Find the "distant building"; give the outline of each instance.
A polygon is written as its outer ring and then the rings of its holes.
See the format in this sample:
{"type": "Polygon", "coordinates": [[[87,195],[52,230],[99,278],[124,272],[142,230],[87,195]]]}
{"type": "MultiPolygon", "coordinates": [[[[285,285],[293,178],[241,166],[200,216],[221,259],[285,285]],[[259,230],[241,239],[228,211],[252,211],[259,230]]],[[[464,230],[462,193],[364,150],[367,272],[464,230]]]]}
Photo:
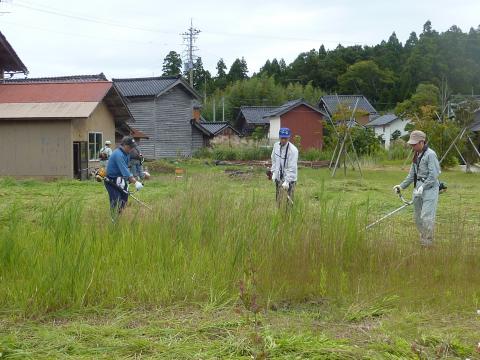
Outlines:
{"type": "Polygon", "coordinates": [[[405,126],[410,123],[410,120],[405,119],[401,118],[394,114],[386,114],[376,118],[368,123],[365,127],[371,128],[375,131],[375,135],[382,138],[385,147],[387,150],[390,146],[392,135],[397,131],[400,137],[409,133],[405,130],[405,126]]]}
{"type": "Polygon", "coordinates": [[[148,138],[143,139],[141,144],[142,152],[146,158],[151,159],[181,157],[191,156],[197,150],[204,146],[204,135],[192,122],[193,106],[201,100],[200,95],[184,80],[179,76],[174,77],[161,77],[112,79],[120,92],[127,100],[127,105],[135,120],[135,128],[145,134],[148,138]]]}
{"type": "Polygon", "coordinates": [[[241,106],[240,110],[235,122],[235,127],[242,135],[247,136],[251,135],[257,128],[266,133],[268,129],[270,122],[265,116],[274,110],[278,108],[278,106],[241,106]]]}
{"type": "Polygon", "coordinates": [[[323,146],[323,123],[325,114],[317,108],[310,105],[303,99],[298,99],[287,102],[280,106],[273,107],[247,106],[242,106],[239,114],[237,118],[237,122],[239,131],[246,135],[251,135],[255,128],[261,128],[267,135],[271,143],[278,141],[278,134],[281,127],[289,127],[292,131],[292,137],[298,136],[300,139],[300,145],[303,149],[316,148],[321,149],[323,146]]]}
{"type": "Polygon", "coordinates": [[[62,177],[83,179],[87,177],[89,167],[97,166],[99,151],[106,140],[114,140],[132,132],[127,122],[131,119],[131,115],[123,99],[111,81],[93,81],[89,78],[71,77],[64,78],[22,79],[0,84],[0,164],[0,175],[24,177],[58,178],[62,177]]]}
{"type": "Polygon", "coordinates": [[[210,146],[214,143],[219,144],[238,144],[241,138],[241,134],[227,122],[210,122],[206,121],[201,117],[195,117],[195,111],[194,113],[194,117],[192,120],[192,125],[198,129],[204,134],[203,145],[206,146],[210,146]]]}
{"type": "Polygon", "coordinates": [[[352,115],[356,122],[360,125],[365,125],[378,115],[377,111],[370,103],[365,96],[361,95],[325,95],[321,97],[318,105],[319,109],[326,111],[332,119],[336,113],[341,108],[348,113],[348,119],[336,119],[339,120],[349,120],[352,115]]]}

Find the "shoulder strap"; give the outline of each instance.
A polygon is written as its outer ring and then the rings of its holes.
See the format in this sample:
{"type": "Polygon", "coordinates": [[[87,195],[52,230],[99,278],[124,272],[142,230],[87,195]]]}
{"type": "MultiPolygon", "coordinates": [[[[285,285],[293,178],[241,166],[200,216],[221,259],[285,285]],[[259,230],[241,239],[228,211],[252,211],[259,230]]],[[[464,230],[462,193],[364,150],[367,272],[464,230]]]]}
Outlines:
{"type": "Polygon", "coordinates": [[[429,148],[428,145],[425,145],[425,147],[421,154],[416,160],[414,164],[414,186],[415,188],[418,180],[417,169],[423,157],[429,148]]]}
{"type": "Polygon", "coordinates": [[[290,143],[288,143],[287,146],[284,159],[284,167],[285,169],[288,153],[290,143]]]}

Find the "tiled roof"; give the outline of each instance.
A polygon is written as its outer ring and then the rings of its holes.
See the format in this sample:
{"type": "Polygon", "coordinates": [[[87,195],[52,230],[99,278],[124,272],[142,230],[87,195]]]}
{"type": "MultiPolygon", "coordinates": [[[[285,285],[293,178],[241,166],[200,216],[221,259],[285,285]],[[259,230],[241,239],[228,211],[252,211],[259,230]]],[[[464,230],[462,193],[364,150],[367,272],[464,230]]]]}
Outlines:
{"type": "Polygon", "coordinates": [[[240,112],[245,118],[247,123],[256,124],[268,124],[269,120],[264,118],[267,114],[279,108],[275,106],[243,106],[240,108],[240,112]]]}
{"type": "Polygon", "coordinates": [[[399,117],[394,114],[386,114],[381,116],[380,116],[369,122],[366,126],[381,126],[386,125],[394,121],[399,117]]]}
{"type": "Polygon", "coordinates": [[[27,67],[23,63],[3,34],[0,31],[0,64],[4,71],[9,72],[19,72],[28,73],[27,67]]]}
{"type": "Polygon", "coordinates": [[[192,125],[199,129],[200,130],[207,135],[212,136],[214,136],[226,128],[229,128],[239,135],[241,134],[235,129],[227,122],[208,122],[203,120],[203,117],[200,123],[199,123],[195,121],[192,119],[192,125]]]}
{"type": "Polygon", "coordinates": [[[50,82],[54,83],[65,82],[80,82],[103,81],[108,81],[106,76],[102,73],[95,75],[77,75],[69,76],[51,77],[29,78],[28,77],[24,78],[19,78],[5,79],[5,83],[27,83],[50,82]]]}
{"type": "Polygon", "coordinates": [[[475,111],[474,116],[474,120],[472,124],[470,126],[470,130],[475,132],[479,132],[480,130],[480,109],[479,109],[475,111]]]}
{"type": "Polygon", "coordinates": [[[303,99],[295,99],[297,100],[292,100],[287,102],[271,111],[264,116],[266,117],[279,116],[295,108],[300,105],[303,105],[308,107],[314,111],[321,113],[323,112],[316,108],[315,108],[310,105],[303,99]]]}
{"type": "Polygon", "coordinates": [[[213,134],[215,134],[222,130],[226,127],[228,127],[228,123],[224,122],[211,122],[213,123],[205,122],[201,122],[200,125],[206,129],[209,132],[213,134]]]}
{"type": "Polygon", "coordinates": [[[98,82],[62,83],[23,83],[19,84],[13,83],[0,84],[0,103],[43,103],[66,102],[101,102],[108,92],[112,87],[112,83],[107,81],[98,82]]]}
{"type": "Polygon", "coordinates": [[[117,79],[113,79],[114,82],[122,95],[127,97],[140,96],[155,96],[162,92],[166,89],[171,86],[179,80],[178,76],[174,77],[162,77],[140,78],[117,79]]]}
{"type": "Polygon", "coordinates": [[[179,75],[174,77],[161,77],[139,78],[113,79],[113,81],[123,96],[128,97],[148,97],[157,96],[177,85],[182,85],[194,98],[200,99],[200,95],[187,83],[179,75]]]}
{"type": "Polygon", "coordinates": [[[336,112],[339,103],[344,106],[353,111],[354,108],[357,101],[358,100],[357,110],[362,110],[367,112],[370,114],[375,114],[378,112],[363,95],[326,95],[321,97],[319,105],[319,108],[323,109],[323,103],[327,111],[332,115],[336,112]]]}

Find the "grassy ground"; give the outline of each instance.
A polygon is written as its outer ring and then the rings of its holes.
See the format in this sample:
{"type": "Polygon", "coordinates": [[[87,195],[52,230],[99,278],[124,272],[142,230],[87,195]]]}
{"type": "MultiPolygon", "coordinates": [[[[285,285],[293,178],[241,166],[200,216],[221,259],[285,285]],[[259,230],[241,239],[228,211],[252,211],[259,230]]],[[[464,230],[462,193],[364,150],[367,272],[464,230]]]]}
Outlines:
{"type": "Polygon", "coordinates": [[[194,359],[253,358],[329,359],[480,358],[475,346],[480,340],[480,284],[478,249],[478,176],[452,171],[441,174],[450,187],[442,196],[438,210],[436,247],[428,252],[419,248],[410,208],[368,232],[363,231],[365,225],[401,204],[390,189],[404,178],[406,170],[394,163],[371,166],[361,178],[357,172],[340,173],[332,180],[327,170],[301,169],[294,210],[290,216],[276,210],[272,185],[266,180],[262,169],[216,167],[198,161],[186,164],[186,177],[175,181],[173,174],[158,174],[137,196],[153,206],[155,211],[149,212],[132,201],[119,224],[113,226],[108,218],[106,190],[99,183],[69,181],[49,182],[0,180],[0,358],[189,358],[194,359]],[[241,170],[232,176],[224,170],[241,170]]]}

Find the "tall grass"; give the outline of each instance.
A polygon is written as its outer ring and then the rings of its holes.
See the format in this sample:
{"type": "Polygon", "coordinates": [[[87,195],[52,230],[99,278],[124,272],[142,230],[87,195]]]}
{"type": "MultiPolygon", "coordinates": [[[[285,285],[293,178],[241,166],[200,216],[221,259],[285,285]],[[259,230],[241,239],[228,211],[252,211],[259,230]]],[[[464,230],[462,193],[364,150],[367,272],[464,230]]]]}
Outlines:
{"type": "Polygon", "coordinates": [[[147,213],[133,206],[115,226],[105,216],[105,209],[83,209],[79,198],[57,198],[31,222],[23,222],[15,205],[4,216],[0,236],[0,305],[4,309],[16,309],[32,314],[68,308],[132,306],[148,307],[179,302],[227,302],[238,296],[238,283],[247,267],[255,267],[261,300],[265,303],[305,301],[312,298],[339,301],[397,295],[400,302],[426,304],[433,306],[475,306],[480,298],[478,265],[479,261],[471,246],[471,232],[463,230],[463,241],[454,240],[456,230],[462,230],[461,224],[451,224],[452,238],[437,245],[435,249],[425,251],[418,248],[415,232],[411,230],[393,234],[394,227],[381,227],[369,233],[364,232],[369,206],[327,201],[322,191],[315,203],[297,196],[293,211],[289,214],[275,207],[273,200],[253,190],[243,198],[227,197],[228,186],[220,184],[207,193],[211,179],[206,178],[187,185],[185,191],[156,204],[153,212],[147,213]]]}

